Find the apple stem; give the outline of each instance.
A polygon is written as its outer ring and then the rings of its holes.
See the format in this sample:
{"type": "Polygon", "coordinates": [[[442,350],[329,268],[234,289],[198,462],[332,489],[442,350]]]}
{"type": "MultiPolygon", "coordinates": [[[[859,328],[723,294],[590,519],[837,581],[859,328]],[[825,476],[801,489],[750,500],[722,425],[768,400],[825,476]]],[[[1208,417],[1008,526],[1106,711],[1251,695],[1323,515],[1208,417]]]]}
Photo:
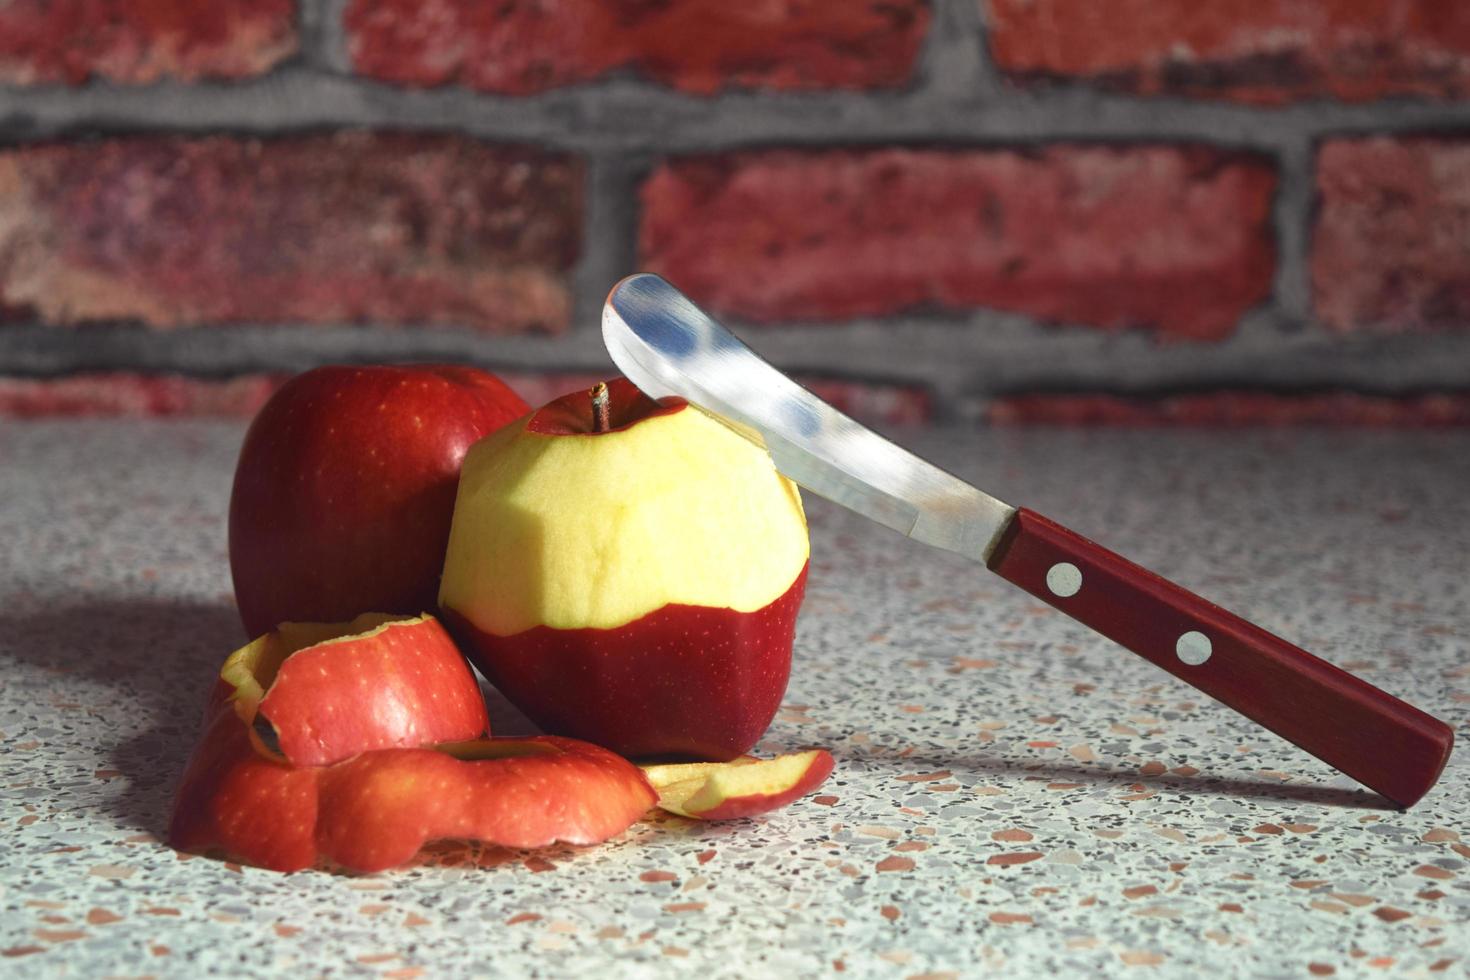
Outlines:
{"type": "Polygon", "coordinates": [[[607,432],[610,427],[608,388],[605,382],[598,382],[591,391],[594,431],[598,433],[607,432]]]}

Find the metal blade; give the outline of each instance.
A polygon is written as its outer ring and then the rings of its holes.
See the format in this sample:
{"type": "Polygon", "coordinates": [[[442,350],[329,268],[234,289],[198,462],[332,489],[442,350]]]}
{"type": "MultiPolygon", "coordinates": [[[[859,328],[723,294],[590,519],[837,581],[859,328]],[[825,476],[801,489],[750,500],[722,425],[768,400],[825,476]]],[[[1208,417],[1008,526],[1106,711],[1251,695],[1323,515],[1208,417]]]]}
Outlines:
{"type": "Polygon", "coordinates": [[[781,373],[699,309],[672,285],[654,274],[640,274],[623,279],[610,293],[603,310],[603,335],[608,351],[621,371],[650,396],[678,395],[769,451],[778,470],[805,489],[836,502],[915,539],[984,562],[1016,510],[903,449],[846,416],[781,373]]]}

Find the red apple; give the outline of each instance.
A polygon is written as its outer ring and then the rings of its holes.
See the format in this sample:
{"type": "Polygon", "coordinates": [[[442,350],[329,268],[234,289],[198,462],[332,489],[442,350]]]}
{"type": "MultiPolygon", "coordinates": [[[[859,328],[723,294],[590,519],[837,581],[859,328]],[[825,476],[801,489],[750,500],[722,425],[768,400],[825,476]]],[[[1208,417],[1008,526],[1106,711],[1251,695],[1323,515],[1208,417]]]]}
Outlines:
{"type": "Polygon", "coordinates": [[[627,756],[729,759],[747,750],[759,739],[777,710],[788,680],[796,618],[805,583],[809,547],[798,489],[777,472],[765,451],[677,398],[655,403],[621,378],[607,385],[603,419],[586,391],[563,397],[476,444],[465,458],[440,593],[441,614],[480,670],[543,730],[593,741],[627,756]]]}
{"type": "Polygon", "coordinates": [[[479,685],[462,654],[437,620],[429,616],[407,619],[369,613],[347,624],[287,623],[233,653],[219,672],[236,714],[255,738],[261,725],[267,725],[274,747],[257,746],[296,766],[327,765],[370,750],[476,738],[488,732],[488,716],[479,685]]]}
{"type": "Polygon", "coordinates": [[[229,552],[237,602],[247,634],[258,637],[285,621],[339,622],[369,610],[414,615],[434,608],[461,461],[471,443],[526,413],[528,406],[495,376],[473,368],[454,366],[335,366],[313,369],[288,381],[264,406],[248,430],[236,470],[229,517],[229,552]]]}
{"type": "Polygon", "coordinates": [[[543,847],[556,841],[589,845],[617,835],[640,818],[657,797],[636,766],[595,745],[551,737],[483,740],[445,747],[464,758],[430,748],[389,749],[367,752],[329,767],[294,767],[260,754],[245,724],[233,711],[218,711],[188,765],[177,794],[169,831],[169,843],[183,851],[221,850],[249,864],[280,871],[299,870],[324,860],[358,872],[373,872],[404,864],[427,842],[443,838],[467,838],[516,848],[543,847]]]}
{"type": "Polygon", "coordinates": [[[724,763],[644,766],[644,773],[659,795],[658,806],[673,813],[696,819],[715,820],[747,817],[777,809],[811,792],[829,776],[835,765],[829,751],[817,749],[761,760],[743,757],[724,763]]]}

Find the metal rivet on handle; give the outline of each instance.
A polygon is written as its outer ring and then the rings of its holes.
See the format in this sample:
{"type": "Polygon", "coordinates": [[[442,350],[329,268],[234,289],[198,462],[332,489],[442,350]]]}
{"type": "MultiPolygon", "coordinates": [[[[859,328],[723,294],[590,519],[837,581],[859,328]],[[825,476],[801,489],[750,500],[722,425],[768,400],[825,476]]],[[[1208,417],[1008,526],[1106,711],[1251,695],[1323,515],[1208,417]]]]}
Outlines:
{"type": "Polygon", "coordinates": [[[1176,642],[1176,654],[1183,663],[1192,666],[1197,666],[1206,662],[1212,656],[1212,644],[1209,638],[1201,632],[1195,631],[1189,631],[1182,634],[1176,642]]]}
{"type": "Polygon", "coordinates": [[[1046,583],[1049,589],[1054,595],[1064,598],[1073,596],[1081,589],[1082,577],[1080,570],[1073,564],[1066,562],[1059,562],[1050,567],[1046,575],[1046,583]]]}

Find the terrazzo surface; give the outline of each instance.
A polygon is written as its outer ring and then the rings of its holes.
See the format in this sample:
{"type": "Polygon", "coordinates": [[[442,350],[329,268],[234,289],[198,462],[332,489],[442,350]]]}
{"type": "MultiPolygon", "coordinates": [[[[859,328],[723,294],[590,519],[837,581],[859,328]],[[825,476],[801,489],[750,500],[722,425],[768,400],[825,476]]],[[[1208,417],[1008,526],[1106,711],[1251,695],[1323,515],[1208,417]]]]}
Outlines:
{"type": "MultiPolygon", "coordinates": [[[[230,599],[224,528],[231,471],[243,429],[224,423],[42,422],[0,427],[0,952],[4,977],[261,975],[380,976],[1040,976],[1465,976],[1470,959],[1470,756],[1461,748],[1433,791],[1407,814],[975,566],[810,500],[814,555],[788,698],[760,750],[830,746],[838,769],[818,794],[762,819],[718,824],[652,821],[601,847],[523,852],[441,844],[410,869],[361,878],[319,871],[282,875],[174,852],[159,840],[213,671],[242,639],[230,599]]],[[[1463,738],[1470,712],[1470,433],[1080,431],[909,432],[914,448],[996,492],[1055,517],[1449,721],[1463,738]]]]}

